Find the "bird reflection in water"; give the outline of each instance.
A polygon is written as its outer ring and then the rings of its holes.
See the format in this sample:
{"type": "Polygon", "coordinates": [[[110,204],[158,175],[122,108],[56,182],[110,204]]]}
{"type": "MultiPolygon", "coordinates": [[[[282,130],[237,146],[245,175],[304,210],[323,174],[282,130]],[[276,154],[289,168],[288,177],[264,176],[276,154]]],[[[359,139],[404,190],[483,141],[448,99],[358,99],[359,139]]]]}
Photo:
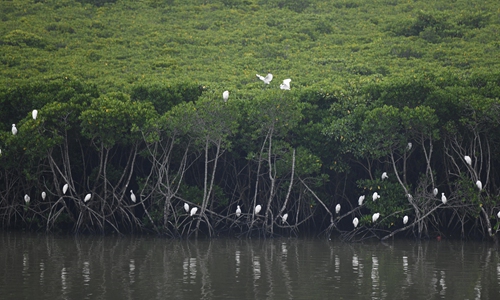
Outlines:
{"type": "Polygon", "coordinates": [[[183,282],[189,284],[195,284],[196,272],[197,274],[196,263],[197,262],[196,258],[185,258],[183,264],[183,282]]]}
{"type": "Polygon", "coordinates": [[[90,279],[90,265],[89,261],[85,261],[84,260],[83,265],[82,273],[84,281],[84,285],[89,285],[90,279]]]}
{"type": "Polygon", "coordinates": [[[130,282],[131,284],[135,282],[135,259],[130,259],[129,264],[129,274],[130,282]]]}
{"type": "Polygon", "coordinates": [[[236,250],[235,253],[236,269],[236,275],[239,275],[240,269],[240,256],[241,252],[238,250],[236,250]]]}

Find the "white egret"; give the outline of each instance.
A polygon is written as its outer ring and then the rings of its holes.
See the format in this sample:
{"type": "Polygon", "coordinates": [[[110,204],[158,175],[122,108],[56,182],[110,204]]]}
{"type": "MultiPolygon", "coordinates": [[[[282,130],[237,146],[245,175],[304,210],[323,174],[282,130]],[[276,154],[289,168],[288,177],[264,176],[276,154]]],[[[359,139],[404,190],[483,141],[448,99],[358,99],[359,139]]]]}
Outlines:
{"type": "Polygon", "coordinates": [[[388,177],[387,172],[383,172],[381,176],[381,178],[382,180],[387,179],[388,179],[388,177]]]}
{"type": "Polygon", "coordinates": [[[45,200],[46,198],[46,193],[44,190],[41,194],[42,200],[45,200]]]}
{"type": "Polygon", "coordinates": [[[442,193],[441,200],[443,204],[446,204],[447,200],[446,195],[445,197],[444,193],[442,193]]]}
{"type": "Polygon", "coordinates": [[[15,135],[16,135],[18,131],[15,125],[16,124],[12,124],[12,134],[15,135]]]}
{"type": "Polygon", "coordinates": [[[438,189],[436,188],[434,188],[433,193],[434,196],[437,196],[438,192],[438,189]]]}
{"type": "Polygon", "coordinates": [[[262,208],[261,205],[256,205],[254,210],[255,214],[259,214],[259,212],[260,212],[262,208]]]}
{"type": "Polygon", "coordinates": [[[92,193],[89,193],[85,196],[84,201],[84,202],[88,202],[90,200],[92,195],[90,194],[92,193]]]}
{"type": "Polygon", "coordinates": [[[467,164],[469,164],[471,167],[472,161],[471,159],[470,156],[466,156],[468,155],[464,156],[464,158],[467,164]]]}
{"type": "Polygon", "coordinates": [[[227,102],[229,95],[229,90],[228,92],[227,90],[223,92],[223,98],[224,102],[227,102]]]}
{"type": "Polygon", "coordinates": [[[497,214],[497,217],[500,218],[500,210],[497,214]]]}
{"type": "Polygon", "coordinates": [[[376,222],[380,216],[380,213],[375,213],[374,215],[373,213],[372,220],[374,222],[376,222]]]}
{"type": "Polygon", "coordinates": [[[30,196],[27,194],[25,194],[24,199],[24,201],[27,203],[25,204],[29,204],[30,200],[30,196]]]}
{"type": "Polygon", "coordinates": [[[476,180],[476,185],[478,188],[480,192],[482,189],[482,183],[479,179],[477,182],[476,180]]]}
{"type": "Polygon", "coordinates": [[[412,148],[412,144],[410,141],[407,145],[407,149],[406,147],[407,151],[410,151],[412,148]]]}
{"type": "Polygon", "coordinates": [[[184,204],[184,211],[185,209],[186,213],[189,213],[190,209],[189,204],[185,203],[184,204]]]}
{"type": "Polygon", "coordinates": [[[266,84],[268,84],[272,81],[273,77],[274,76],[270,73],[268,73],[266,77],[264,77],[258,74],[255,75],[266,84]]]}
{"type": "Polygon", "coordinates": [[[352,222],[355,228],[358,226],[359,222],[359,221],[357,217],[355,217],[352,222]]]}
{"type": "Polygon", "coordinates": [[[131,195],[130,196],[132,202],[135,203],[136,203],[137,198],[136,197],[136,196],[133,191],[134,190],[130,190],[131,195]]]}
{"type": "Polygon", "coordinates": [[[239,205],[238,204],[236,211],[236,216],[239,217],[240,217],[241,213],[241,209],[239,205]]]}
{"type": "Polygon", "coordinates": [[[280,89],[285,90],[290,90],[290,85],[291,79],[285,79],[281,85],[280,83],[280,89]]]}
{"type": "Polygon", "coordinates": [[[372,196],[372,200],[375,201],[380,198],[380,195],[376,192],[374,192],[372,196]]]}
{"type": "Polygon", "coordinates": [[[341,205],[339,204],[337,204],[335,208],[335,212],[338,214],[339,213],[341,209],[341,205]]]}
{"type": "Polygon", "coordinates": [[[285,223],[287,221],[288,215],[286,212],[282,217],[282,223],[285,223]]]}
{"type": "Polygon", "coordinates": [[[191,210],[190,215],[191,216],[195,215],[198,209],[197,207],[193,207],[191,210]]]}
{"type": "Polygon", "coordinates": [[[35,121],[37,118],[38,112],[35,108],[32,112],[32,117],[35,121]]]}
{"type": "Polygon", "coordinates": [[[363,195],[359,197],[358,200],[358,205],[361,206],[362,205],[365,198],[365,195],[363,195]]]}
{"type": "Polygon", "coordinates": [[[403,218],[403,224],[405,224],[406,225],[408,221],[408,217],[406,214],[403,218]]]}
{"type": "Polygon", "coordinates": [[[67,183],[65,184],[64,185],[62,189],[63,194],[67,194],[66,193],[68,189],[69,185],[67,183]]]}

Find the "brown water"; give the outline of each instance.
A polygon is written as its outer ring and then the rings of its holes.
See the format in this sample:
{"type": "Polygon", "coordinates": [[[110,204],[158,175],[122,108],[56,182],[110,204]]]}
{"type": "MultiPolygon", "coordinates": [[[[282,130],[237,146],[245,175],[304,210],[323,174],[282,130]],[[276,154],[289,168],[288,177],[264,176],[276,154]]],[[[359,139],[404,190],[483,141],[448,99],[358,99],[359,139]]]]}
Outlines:
{"type": "Polygon", "coordinates": [[[221,239],[184,241],[144,237],[64,237],[6,232],[0,232],[0,299],[289,299],[500,299],[500,256],[497,249],[490,243],[447,241],[417,241],[401,240],[383,244],[378,242],[358,244],[351,244],[321,239],[289,239],[243,240],[221,239]]]}

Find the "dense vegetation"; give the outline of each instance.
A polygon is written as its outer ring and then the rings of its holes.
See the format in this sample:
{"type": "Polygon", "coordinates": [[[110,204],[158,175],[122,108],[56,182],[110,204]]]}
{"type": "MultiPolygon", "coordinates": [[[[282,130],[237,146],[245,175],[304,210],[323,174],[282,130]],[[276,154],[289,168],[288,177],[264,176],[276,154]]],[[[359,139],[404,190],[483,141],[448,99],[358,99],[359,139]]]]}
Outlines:
{"type": "Polygon", "coordinates": [[[500,70],[500,5],[497,1],[307,0],[205,0],[178,1],[174,0],[21,0],[0,2],[0,122],[0,214],[3,227],[84,232],[125,232],[148,231],[175,237],[202,233],[209,236],[223,234],[272,236],[313,232],[340,233],[347,241],[407,234],[422,238],[435,235],[496,238],[500,223],[496,217],[500,207],[500,70]],[[254,75],[274,74],[274,80],[267,86],[254,75]],[[291,78],[291,90],[281,90],[279,85],[284,78],[291,78]],[[183,209],[184,204],[199,208],[192,217],[183,209]],[[223,90],[231,92],[227,103],[222,100],[223,90]],[[254,214],[255,205],[262,205],[260,214],[254,214]],[[18,129],[16,136],[11,133],[12,123],[18,129]],[[360,195],[367,196],[361,205],[357,202],[360,195]],[[37,119],[32,118],[32,109],[38,109],[37,119]],[[61,187],[67,183],[70,189],[64,194],[61,187]],[[359,225],[354,228],[352,219],[359,218],[359,225]],[[374,191],[382,197],[372,201],[374,191]],[[381,214],[378,220],[371,219],[374,213],[381,214]],[[131,201],[131,189],[138,201],[131,201]],[[440,201],[443,192],[448,202],[440,201]],[[243,213],[236,215],[238,205],[243,213]]]}

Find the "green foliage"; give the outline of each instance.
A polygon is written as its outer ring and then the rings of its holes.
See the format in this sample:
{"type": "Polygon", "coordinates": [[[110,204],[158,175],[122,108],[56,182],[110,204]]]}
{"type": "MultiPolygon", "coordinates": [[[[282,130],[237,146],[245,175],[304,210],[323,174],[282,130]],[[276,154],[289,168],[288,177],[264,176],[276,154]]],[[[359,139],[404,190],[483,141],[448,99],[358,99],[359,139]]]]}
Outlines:
{"type": "MultiPolygon", "coordinates": [[[[200,172],[206,167],[216,169],[210,203],[213,217],[238,203],[270,193],[269,170],[276,179],[273,212],[292,185],[290,205],[304,214],[311,213],[317,221],[327,215],[301,182],[305,179],[328,205],[347,201],[358,187],[369,198],[375,190],[383,197],[377,201],[366,200],[360,220],[371,225],[371,213],[380,212],[381,220],[374,226],[389,229],[413,209],[396,179],[382,181],[363,178],[380,178],[379,170],[396,167],[409,191],[418,185],[420,194],[428,192],[419,183],[432,179],[433,185],[449,189],[463,202],[478,208],[482,203],[496,209],[498,190],[499,136],[500,122],[499,23],[494,14],[500,7],[497,1],[376,1],[356,0],[326,1],[194,0],[190,1],[162,0],[131,1],[97,0],[34,1],[24,0],[0,2],[0,83],[0,137],[2,184],[10,189],[0,192],[0,210],[10,206],[4,202],[20,198],[28,187],[52,184],[72,175],[76,194],[91,188],[102,198],[109,189],[116,194],[102,203],[122,204],[123,192],[131,185],[149,193],[141,211],[128,211],[129,206],[109,207],[109,211],[129,213],[111,217],[123,221],[135,216],[149,228],[168,223],[163,214],[164,198],[148,178],[156,178],[161,186],[165,177],[152,171],[165,168],[168,175],[185,163],[185,174],[170,181],[181,184],[178,196],[198,204],[204,199],[200,172]],[[485,148],[493,155],[475,171],[489,177],[488,190],[480,194],[457,166],[457,153],[476,155],[485,148]],[[274,80],[267,86],[254,75],[274,73],[274,80]],[[279,85],[284,78],[292,78],[291,91],[280,90],[279,85]],[[295,182],[288,182],[295,150],[295,182]],[[170,155],[164,166],[157,160],[166,153],[170,155]],[[222,91],[230,91],[229,101],[222,101],[222,91]],[[71,163],[73,175],[66,174],[65,163],[71,163]],[[20,131],[15,137],[10,131],[13,123],[20,131]],[[32,109],[40,111],[37,120],[31,118],[32,109]],[[408,142],[415,144],[413,150],[407,150],[408,142]]],[[[68,225],[79,206],[72,202],[57,222],[68,225]]],[[[30,224],[44,224],[38,218],[29,216],[30,224]]],[[[37,209],[33,201],[26,213],[37,209]]]]}
{"type": "Polygon", "coordinates": [[[203,88],[197,84],[185,82],[176,84],[170,83],[149,83],[139,84],[132,87],[131,98],[134,101],[149,101],[154,105],[158,113],[162,114],[170,110],[174,106],[182,102],[196,101],[201,95],[203,88]]]}
{"type": "Polygon", "coordinates": [[[407,210],[410,208],[408,200],[404,196],[404,191],[398,183],[388,180],[383,181],[379,179],[372,180],[365,179],[357,181],[357,185],[362,191],[359,193],[366,196],[364,203],[369,212],[369,217],[375,213],[380,213],[380,217],[376,224],[373,224],[371,218],[367,219],[372,226],[379,226],[390,228],[400,223],[403,216],[407,214],[407,210]],[[375,191],[380,195],[380,198],[375,201],[372,200],[372,196],[375,191]]]}

